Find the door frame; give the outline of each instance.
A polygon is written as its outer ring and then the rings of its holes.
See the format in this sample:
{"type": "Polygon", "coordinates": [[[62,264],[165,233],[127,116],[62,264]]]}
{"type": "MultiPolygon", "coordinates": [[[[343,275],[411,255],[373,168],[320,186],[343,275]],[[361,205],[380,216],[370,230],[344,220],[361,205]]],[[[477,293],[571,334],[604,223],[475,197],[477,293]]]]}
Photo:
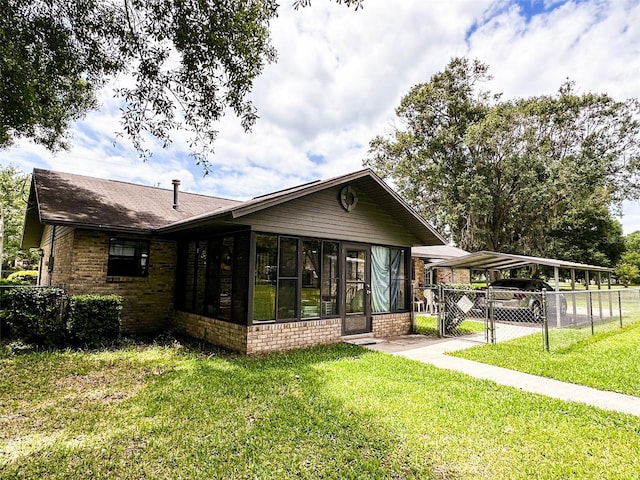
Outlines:
{"type": "Polygon", "coordinates": [[[340,288],[341,291],[340,300],[341,334],[344,336],[369,333],[372,331],[371,300],[371,246],[367,244],[355,243],[346,243],[342,242],[340,250],[340,269],[345,274],[341,275],[340,288]],[[365,258],[364,279],[360,279],[356,281],[348,280],[347,257],[348,251],[353,251],[364,252],[365,258]],[[363,295],[363,308],[361,313],[347,313],[348,284],[358,283],[361,284],[363,295]]]}

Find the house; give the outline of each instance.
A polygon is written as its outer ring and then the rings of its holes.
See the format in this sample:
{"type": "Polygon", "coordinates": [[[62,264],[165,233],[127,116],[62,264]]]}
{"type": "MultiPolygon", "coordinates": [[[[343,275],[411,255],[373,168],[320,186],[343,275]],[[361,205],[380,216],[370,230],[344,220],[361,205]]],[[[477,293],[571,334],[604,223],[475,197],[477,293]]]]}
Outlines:
{"type": "Polygon", "coordinates": [[[381,337],[409,332],[411,323],[411,246],[445,244],[443,238],[369,169],[322,181],[312,182],[243,202],[181,192],[177,179],[172,190],[37,169],[33,173],[22,246],[39,248],[41,259],[39,284],[64,286],[71,294],[86,293],[118,294],[124,299],[121,326],[123,333],[150,333],[173,327],[193,337],[248,354],[341,341],[342,337],[359,334],[381,337]]]}

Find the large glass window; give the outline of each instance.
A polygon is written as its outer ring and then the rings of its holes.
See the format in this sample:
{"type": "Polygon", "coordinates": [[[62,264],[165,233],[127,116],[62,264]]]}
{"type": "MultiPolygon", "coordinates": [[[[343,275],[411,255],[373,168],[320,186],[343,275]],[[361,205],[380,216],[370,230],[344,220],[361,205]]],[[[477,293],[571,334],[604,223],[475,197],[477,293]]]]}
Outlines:
{"type": "Polygon", "coordinates": [[[220,318],[227,319],[231,319],[231,313],[232,295],[233,291],[232,287],[234,259],[234,241],[233,237],[225,237],[221,243],[221,252],[219,266],[219,290],[218,294],[219,304],[219,314],[220,318]]]}
{"type": "Polygon", "coordinates": [[[338,314],[338,284],[339,280],[338,271],[338,258],[339,246],[337,242],[330,242],[324,241],[322,245],[322,316],[334,316],[338,314]]]}
{"type": "Polygon", "coordinates": [[[335,242],[272,235],[258,234],[256,238],[254,291],[253,304],[253,322],[281,320],[292,320],[335,316],[338,312],[338,260],[339,244],[335,242]]]}
{"type": "Polygon", "coordinates": [[[108,276],[125,276],[140,277],[147,276],[148,272],[149,250],[149,241],[143,240],[131,240],[112,238],[110,240],[107,273],[108,276]]]}
{"type": "Polygon", "coordinates": [[[388,312],[390,309],[390,271],[389,248],[378,246],[371,246],[371,253],[372,258],[371,265],[371,288],[372,299],[371,297],[372,310],[374,313],[383,312],[388,312]]]}
{"type": "Polygon", "coordinates": [[[301,302],[301,317],[304,318],[320,317],[320,240],[306,240],[302,242],[302,279],[301,302]]]}
{"type": "Polygon", "coordinates": [[[372,293],[372,312],[377,313],[402,310],[406,309],[406,295],[405,250],[397,248],[390,248],[379,246],[371,246],[372,258],[372,277],[371,281],[372,293]]]}
{"type": "Polygon", "coordinates": [[[297,311],[298,299],[298,238],[280,237],[278,284],[277,305],[277,319],[293,319],[298,317],[297,311]]]}
{"type": "Polygon", "coordinates": [[[276,292],[278,270],[277,257],[278,249],[277,236],[273,235],[256,235],[256,242],[255,276],[254,287],[253,316],[253,321],[260,321],[273,320],[275,316],[276,292]]]}
{"type": "Polygon", "coordinates": [[[233,236],[197,241],[192,241],[180,246],[180,257],[178,273],[177,304],[178,308],[192,312],[226,320],[242,323],[246,321],[247,287],[249,267],[249,236],[233,236]]]}

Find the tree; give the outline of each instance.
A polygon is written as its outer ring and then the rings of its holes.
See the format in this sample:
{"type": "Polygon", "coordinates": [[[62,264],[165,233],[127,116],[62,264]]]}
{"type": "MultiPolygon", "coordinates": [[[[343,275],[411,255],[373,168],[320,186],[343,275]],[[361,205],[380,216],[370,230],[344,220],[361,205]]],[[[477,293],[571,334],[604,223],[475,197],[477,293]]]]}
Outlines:
{"type": "MultiPolygon", "coordinates": [[[[433,75],[429,82],[413,87],[403,99],[396,111],[402,126],[388,135],[375,137],[370,144],[370,155],[364,162],[383,176],[391,178],[401,194],[419,211],[463,248],[471,250],[485,249],[536,255],[550,254],[564,226],[559,219],[572,215],[576,218],[594,205],[592,214],[601,219],[608,216],[600,208],[616,207],[623,198],[638,198],[638,167],[640,156],[640,103],[634,99],[618,103],[605,94],[576,95],[572,82],[563,83],[556,95],[505,101],[481,87],[490,77],[485,63],[454,57],[443,71],[433,75]]],[[[613,224],[606,224],[605,230],[614,228],[613,224]]]]}
{"type": "Polygon", "coordinates": [[[594,265],[608,266],[612,267],[619,262],[625,251],[625,245],[621,223],[613,218],[607,206],[606,199],[599,199],[594,195],[585,200],[575,199],[570,206],[559,215],[551,225],[548,233],[551,244],[547,255],[571,261],[594,265]]]}
{"type": "Polygon", "coordinates": [[[615,268],[615,273],[619,281],[626,287],[631,283],[635,282],[638,278],[640,276],[640,272],[637,266],[625,263],[622,263],[615,268]]]}
{"type": "MultiPolygon", "coordinates": [[[[0,249],[2,265],[6,265],[13,262],[18,258],[27,258],[31,259],[32,254],[21,250],[22,230],[25,216],[29,185],[29,175],[25,174],[15,167],[9,166],[0,169],[0,221],[3,225],[3,233],[2,244],[0,249]]],[[[5,269],[0,268],[0,271],[5,269]]]]}
{"type": "MultiPolygon", "coordinates": [[[[215,123],[229,109],[237,115],[245,129],[250,129],[257,117],[255,108],[246,98],[254,81],[266,64],[275,61],[276,53],[270,43],[269,23],[277,14],[278,5],[275,0],[113,0],[0,0],[0,148],[6,147],[19,137],[30,138],[52,150],[68,148],[67,135],[70,124],[97,106],[96,93],[108,80],[118,75],[129,75],[133,81],[126,81],[115,92],[122,101],[122,126],[143,156],[151,155],[145,146],[148,135],[154,136],[166,146],[171,140],[171,131],[180,128],[190,131],[196,157],[204,161],[216,137],[215,123]]],[[[349,6],[360,7],[363,0],[334,0],[349,6]]],[[[309,5],[311,0],[296,0],[296,8],[309,5]]]]}

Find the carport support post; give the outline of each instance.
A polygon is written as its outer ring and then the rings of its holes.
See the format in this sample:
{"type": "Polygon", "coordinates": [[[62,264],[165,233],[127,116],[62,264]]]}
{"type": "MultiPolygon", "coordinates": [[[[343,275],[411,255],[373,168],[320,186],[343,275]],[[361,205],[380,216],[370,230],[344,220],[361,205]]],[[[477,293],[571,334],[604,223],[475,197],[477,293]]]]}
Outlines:
{"type": "Polygon", "coordinates": [[[575,270],[573,267],[571,270],[571,287],[572,293],[571,297],[572,301],[573,319],[572,321],[575,321],[577,314],[576,297],[575,290],[576,292],[575,283],[575,270]]]}

